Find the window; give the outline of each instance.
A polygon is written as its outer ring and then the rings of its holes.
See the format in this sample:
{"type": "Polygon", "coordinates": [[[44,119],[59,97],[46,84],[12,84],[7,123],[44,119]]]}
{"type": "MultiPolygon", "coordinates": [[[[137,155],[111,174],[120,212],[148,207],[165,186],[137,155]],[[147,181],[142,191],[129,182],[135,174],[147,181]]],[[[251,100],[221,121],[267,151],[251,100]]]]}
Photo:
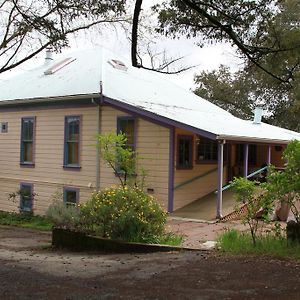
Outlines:
{"type": "Polygon", "coordinates": [[[23,212],[32,212],[33,204],[33,186],[32,184],[22,183],[20,185],[20,211],[23,212]]]}
{"type": "Polygon", "coordinates": [[[66,116],[65,119],[65,132],[64,153],[64,166],[67,167],[79,167],[80,165],[80,160],[79,162],[80,154],[80,129],[81,117],[79,116],[66,116]]]}
{"type": "Polygon", "coordinates": [[[1,127],[0,128],[0,133],[7,133],[8,131],[8,123],[6,122],[2,122],[1,124],[0,122],[1,127]]]}
{"type": "Polygon", "coordinates": [[[193,138],[192,136],[178,135],[177,140],[177,169],[191,169],[193,166],[193,161],[192,163],[193,157],[193,138]]]}
{"type": "Polygon", "coordinates": [[[64,187],[63,195],[64,201],[64,202],[67,206],[70,205],[76,205],[78,203],[79,199],[79,189],[75,188],[68,187],[64,187]]]}
{"type": "MultiPolygon", "coordinates": [[[[257,146],[252,144],[249,145],[248,159],[248,163],[251,165],[256,165],[257,161],[257,154],[256,156],[257,150],[257,146]]],[[[244,160],[244,154],[245,144],[237,144],[236,147],[236,163],[240,165],[243,164],[244,160]]]]}
{"type": "MultiPolygon", "coordinates": [[[[135,147],[135,119],[131,117],[118,117],[117,120],[117,133],[120,134],[120,133],[125,134],[125,135],[127,139],[126,144],[126,148],[131,150],[132,151],[132,155],[134,155],[135,147]]],[[[116,163],[116,169],[118,173],[124,173],[125,176],[125,170],[128,169],[129,165],[128,166],[128,161],[121,161],[121,158],[119,157],[116,163]]],[[[134,169],[135,169],[133,165],[132,167],[132,174],[126,174],[131,176],[135,175],[134,169]]]]}
{"type": "Polygon", "coordinates": [[[117,122],[117,131],[118,135],[120,133],[126,134],[125,135],[127,139],[126,146],[134,151],[135,149],[135,119],[131,117],[118,117],[117,122]]]}
{"type": "Polygon", "coordinates": [[[27,118],[22,118],[21,131],[21,164],[26,165],[33,165],[34,163],[34,147],[35,127],[35,118],[33,117],[25,117],[27,118]]]}
{"type": "Polygon", "coordinates": [[[218,158],[218,149],[217,142],[209,139],[200,137],[197,144],[197,156],[196,160],[199,162],[207,161],[211,161],[216,162],[218,158]]]}

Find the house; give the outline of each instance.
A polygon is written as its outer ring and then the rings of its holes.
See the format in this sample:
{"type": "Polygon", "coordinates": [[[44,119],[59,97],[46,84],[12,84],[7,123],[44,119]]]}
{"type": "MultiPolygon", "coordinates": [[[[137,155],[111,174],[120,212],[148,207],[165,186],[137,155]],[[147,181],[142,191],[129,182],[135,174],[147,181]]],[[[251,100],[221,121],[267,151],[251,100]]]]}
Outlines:
{"type": "Polygon", "coordinates": [[[271,163],[282,168],[281,154],[286,144],[293,139],[300,139],[299,133],[266,124],[259,119],[261,111],[257,113],[254,121],[241,120],[213,104],[167,81],[157,73],[132,67],[120,57],[105,49],[100,48],[81,51],[54,60],[48,51],[44,64],[9,80],[0,80],[0,210],[15,211],[32,211],[42,215],[55,198],[61,197],[67,202],[79,202],[86,201],[92,192],[118,183],[115,175],[101,160],[96,147],[95,134],[121,130],[127,134],[128,142],[143,158],[142,163],[148,174],[146,181],[146,190],[154,195],[161,205],[171,212],[218,189],[216,212],[217,217],[222,215],[222,188],[236,175],[247,175],[263,165],[271,163]],[[20,190],[25,191],[16,202],[8,200],[10,194],[20,190]]]}

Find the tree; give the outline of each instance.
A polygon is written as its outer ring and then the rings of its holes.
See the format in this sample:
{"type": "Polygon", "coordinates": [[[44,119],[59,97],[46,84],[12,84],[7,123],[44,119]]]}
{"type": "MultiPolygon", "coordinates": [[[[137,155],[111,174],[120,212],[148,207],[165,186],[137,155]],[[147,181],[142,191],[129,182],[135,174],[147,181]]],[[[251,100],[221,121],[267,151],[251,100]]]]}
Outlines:
{"type": "MultiPolygon", "coordinates": [[[[201,46],[208,42],[228,42],[232,44],[245,59],[278,81],[288,85],[293,77],[294,70],[299,67],[299,55],[296,59],[300,47],[299,38],[288,43],[276,25],[279,21],[277,16],[280,15],[286,1],[266,0],[249,1],[247,0],[201,0],[169,0],[155,7],[159,20],[159,31],[163,34],[178,37],[183,35],[189,38],[193,37],[198,39],[198,44],[201,46]],[[282,55],[287,52],[292,53],[295,58],[288,68],[281,68],[279,71],[274,68],[270,68],[266,62],[282,55]]],[[[281,15],[287,27],[292,31],[296,31],[299,26],[299,1],[295,0],[288,0],[291,8],[290,11],[295,10],[292,15],[293,21],[289,21],[288,14],[281,15]]]]}
{"type": "Polygon", "coordinates": [[[204,71],[195,76],[196,89],[194,91],[197,95],[204,98],[230,112],[234,115],[246,119],[253,119],[253,111],[256,103],[263,103],[266,113],[262,121],[272,124],[298,131],[300,128],[298,117],[300,110],[299,99],[299,84],[295,84],[300,81],[295,79],[295,83],[292,87],[288,88],[257,69],[251,68],[246,68],[233,73],[231,72],[229,67],[221,66],[218,70],[208,71],[204,71]]]}
{"type": "Polygon", "coordinates": [[[41,0],[37,1],[17,0],[4,0],[0,4],[0,73],[10,70],[28,60],[48,47],[58,51],[63,47],[67,46],[69,42],[69,35],[73,34],[98,24],[107,24],[112,22],[121,21],[120,17],[125,13],[125,4],[126,0],[103,0],[99,1],[91,0],[41,0]]]}
{"type": "Polygon", "coordinates": [[[268,113],[265,117],[265,121],[272,124],[289,128],[298,131],[300,127],[297,116],[300,111],[300,12],[300,2],[293,0],[288,0],[280,3],[280,11],[265,28],[269,38],[264,43],[269,49],[275,40],[283,49],[291,49],[288,51],[277,51],[271,52],[261,57],[260,61],[271,73],[276,74],[281,77],[289,78],[288,81],[280,81],[275,77],[271,76],[248,60],[245,64],[242,69],[234,73],[230,72],[230,69],[222,66],[217,70],[210,72],[203,72],[195,77],[195,82],[197,86],[195,93],[213,102],[230,111],[235,115],[246,118],[252,118],[252,110],[257,102],[264,103],[264,108],[268,113]]]}

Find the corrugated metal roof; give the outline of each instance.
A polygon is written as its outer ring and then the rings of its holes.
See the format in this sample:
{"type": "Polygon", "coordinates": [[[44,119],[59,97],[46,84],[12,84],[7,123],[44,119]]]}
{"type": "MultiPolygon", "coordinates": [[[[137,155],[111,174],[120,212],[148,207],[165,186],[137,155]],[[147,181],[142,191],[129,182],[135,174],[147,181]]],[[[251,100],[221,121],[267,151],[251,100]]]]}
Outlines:
{"type": "Polygon", "coordinates": [[[283,143],[293,139],[300,139],[299,133],[262,123],[258,124],[237,118],[226,111],[167,80],[159,74],[142,69],[131,67],[130,63],[110,51],[102,48],[80,51],[55,60],[50,64],[46,64],[10,79],[0,81],[0,104],[11,103],[36,99],[40,100],[81,96],[100,95],[100,81],[103,88],[102,92],[104,96],[131,107],[136,107],[144,111],[178,123],[190,126],[197,129],[214,134],[216,138],[245,141],[283,143]],[[52,74],[45,75],[45,71],[63,61],[66,57],[70,57],[74,60],[52,74]],[[116,68],[114,65],[114,61],[120,62],[116,68]]]}

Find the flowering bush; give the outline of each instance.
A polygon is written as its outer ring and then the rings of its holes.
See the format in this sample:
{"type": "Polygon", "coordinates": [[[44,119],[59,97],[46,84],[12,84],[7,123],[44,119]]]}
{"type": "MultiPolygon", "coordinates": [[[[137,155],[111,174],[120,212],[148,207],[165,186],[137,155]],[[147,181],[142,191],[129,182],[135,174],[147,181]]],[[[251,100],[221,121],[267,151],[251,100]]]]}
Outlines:
{"type": "Polygon", "coordinates": [[[81,228],[86,232],[113,239],[120,239],[133,242],[139,242],[158,243],[164,233],[164,228],[166,221],[166,214],[152,196],[146,193],[137,187],[133,188],[122,187],[114,188],[113,187],[97,193],[94,193],[89,201],[84,204],[80,205],[81,217],[81,228]]]}

